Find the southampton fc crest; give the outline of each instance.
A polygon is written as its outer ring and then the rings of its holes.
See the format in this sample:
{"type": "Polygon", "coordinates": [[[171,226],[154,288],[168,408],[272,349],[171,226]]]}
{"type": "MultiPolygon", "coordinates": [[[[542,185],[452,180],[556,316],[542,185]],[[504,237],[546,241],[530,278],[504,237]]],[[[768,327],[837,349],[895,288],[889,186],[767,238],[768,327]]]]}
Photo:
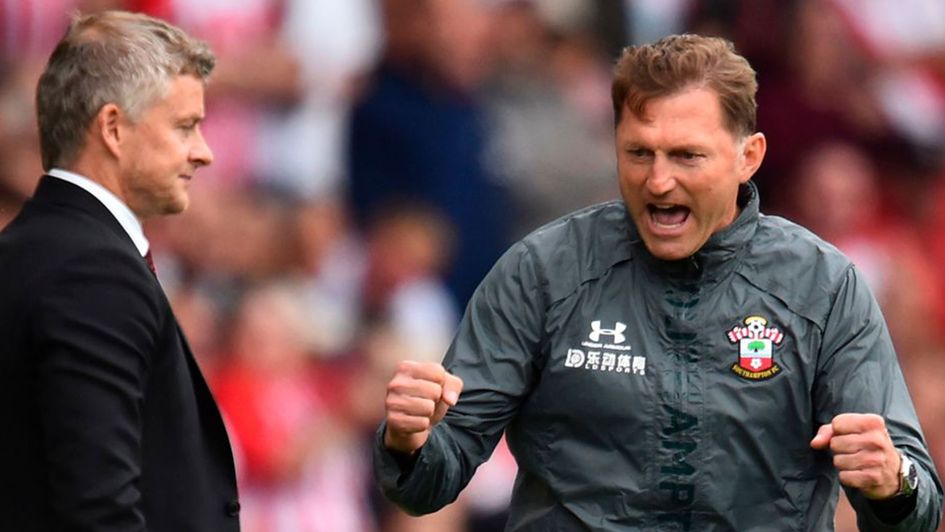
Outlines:
{"type": "Polygon", "coordinates": [[[739,360],[730,367],[731,371],[740,377],[751,380],[765,380],[773,377],[782,371],[781,367],[774,361],[774,348],[783,341],[783,333],[776,328],[767,326],[768,322],[765,318],[758,316],[750,316],[744,319],[744,326],[737,326],[727,333],[730,342],[739,346],[739,360]]]}

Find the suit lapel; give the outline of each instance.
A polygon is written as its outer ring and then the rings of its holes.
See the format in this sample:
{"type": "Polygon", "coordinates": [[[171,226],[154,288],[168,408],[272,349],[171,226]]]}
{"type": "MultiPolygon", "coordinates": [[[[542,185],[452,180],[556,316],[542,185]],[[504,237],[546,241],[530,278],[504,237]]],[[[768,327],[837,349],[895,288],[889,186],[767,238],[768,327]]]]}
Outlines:
{"type": "Polygon", "coordinates": [[[225,449],[228,462],[224,464],[228,475],[232,475],[232,479],[235,483],[235,472],[232,466],[234,461],[226,427],[221,414],[186,338],[175,317],[173,317],[175,326],[187,363],[194,391],[196,395],[202,419],[212,426],[206,426],[209,433],[213,435],[219,449],[225,449]]]}

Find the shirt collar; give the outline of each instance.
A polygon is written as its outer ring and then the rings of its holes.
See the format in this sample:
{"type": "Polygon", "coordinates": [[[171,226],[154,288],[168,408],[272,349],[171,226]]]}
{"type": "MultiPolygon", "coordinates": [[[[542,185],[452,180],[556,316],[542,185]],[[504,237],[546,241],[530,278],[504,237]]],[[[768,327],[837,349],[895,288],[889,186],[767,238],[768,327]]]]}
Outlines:
{"type": "Polygon", "coordinates": [[[146,255],[149,249],[149,242],[144,233],[142,224],[126,204],[115,195],[100,184],[84,176],[58,168],[53,168],[47,172],[47,175],[69,182],[83,189],[100,201],[115,218],[131,239],[142,257],[146,255]]]}

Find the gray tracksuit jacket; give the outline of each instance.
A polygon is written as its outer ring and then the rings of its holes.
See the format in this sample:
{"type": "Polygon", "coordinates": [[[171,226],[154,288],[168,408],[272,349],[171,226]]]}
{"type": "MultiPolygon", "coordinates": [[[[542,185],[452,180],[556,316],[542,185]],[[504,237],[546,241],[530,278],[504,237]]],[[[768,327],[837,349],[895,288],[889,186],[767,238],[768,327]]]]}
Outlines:
{"type": "Polygon", "coordinates": [[[635,530],[832,531],[839,482],[829,452],[813,451],[809,444],[818,427],[840,413],[878,413],[884,417],[895,445],[918,464],[918,495],[879,510],[855,490],[848,490],[862,530],[933,531],[940,520],[943,494],[881,313],[862,276],[839,251],[796,224],[759,213],[757,191],[751,184],[741,191],[742,212],[733,224],[712,237],[695,256],[681,262],[660,262],[647,252],[621,201],[585,208],[541,228],[512,247],[495,265],[473,297],[443,365],[465,381],[463,395],[412,461],[384,450],[381,425],[375,444],[375,475],[386,496],[414,514],[431,512],[454,500],[504,432],[519,466],[507,527],[509,531],[635,530]]]}

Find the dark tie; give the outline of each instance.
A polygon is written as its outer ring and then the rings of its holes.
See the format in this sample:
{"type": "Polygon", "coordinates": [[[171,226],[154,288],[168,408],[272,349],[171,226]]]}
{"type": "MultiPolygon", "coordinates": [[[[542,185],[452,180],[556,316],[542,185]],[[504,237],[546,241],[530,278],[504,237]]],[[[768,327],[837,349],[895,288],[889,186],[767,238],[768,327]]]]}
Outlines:
{"type": "Polygon", "coordinates": [[[150,248],[145,255],[144,258],[150,271],[156,276],[157,276],[156,268],[153,260],[150,248]]]}

